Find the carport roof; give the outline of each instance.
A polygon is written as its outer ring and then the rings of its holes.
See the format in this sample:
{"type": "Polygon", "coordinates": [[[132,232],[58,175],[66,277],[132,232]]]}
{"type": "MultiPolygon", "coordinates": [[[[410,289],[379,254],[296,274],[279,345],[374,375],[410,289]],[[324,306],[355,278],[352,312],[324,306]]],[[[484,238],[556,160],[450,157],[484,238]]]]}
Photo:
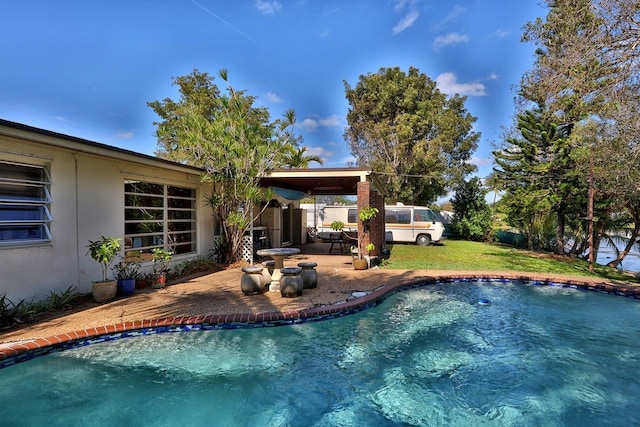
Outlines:
{"type": "Polygon", "coordinates": [[[373,171],[369,168],[357,168],[316,168],[294,169],[274,169],[268,176],[260,178],[260,185],[266,187],[277,187],[302,192],[311,195],[357,195],[357,182],[366,181],[371,181],[376,190],[380,192],[379,186],[373,181],[374,175],[373,171]]]}

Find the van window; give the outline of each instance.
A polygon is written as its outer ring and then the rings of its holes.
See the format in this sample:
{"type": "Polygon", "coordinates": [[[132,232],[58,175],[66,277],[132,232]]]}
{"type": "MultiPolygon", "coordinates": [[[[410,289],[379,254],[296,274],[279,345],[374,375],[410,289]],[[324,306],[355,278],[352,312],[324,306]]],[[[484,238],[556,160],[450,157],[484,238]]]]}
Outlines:
{"type": "Polygon", "coordinates": [[[357,213],[357,209],[348,209],[348,213],[347,222],[350,223],[357,223],[358,221],[357,219],[358,217],[357,213]]]}
{"type": "Polygon", "coordinates": [[[386,209],[385,214],[385,223],[390,224],[411,224],[411,209],[386,209]]]}
{"type": "Polygon", "coordinates": [[[414,216],[415,214],[415,221],[425,221],[435,222],[436,218],[434,214],[431,210],[427,209],[415,209],[414,216]]]}

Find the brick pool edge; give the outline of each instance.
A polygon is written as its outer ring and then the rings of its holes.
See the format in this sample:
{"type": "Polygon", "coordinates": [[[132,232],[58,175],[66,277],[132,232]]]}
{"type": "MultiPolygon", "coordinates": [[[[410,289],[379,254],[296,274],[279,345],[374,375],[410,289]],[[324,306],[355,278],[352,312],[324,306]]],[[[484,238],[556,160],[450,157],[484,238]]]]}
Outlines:
{"type": "Polygon", "coordinates": [[[353,298],[331,305],[319,306],[290,311],[275,311],[259,313],[202,315],[197,315],[149,320],[131,321],[75,331],[48,337],[6,343],[0,347],[0,369],[43,355],[80,346],[134,336],[157,333],[193,330],[232,329],[280,326],[325,320],[352,314],[377,305],[389,296],[399,291],[439,283],[457,281],[519,281],[542,285],[562,286],[612,294],[640,299],[640,287],[602,282],[575,280],[560,280],[556,278],[545,278],[541,275],[503,274],[496,275],[486,274],[451,274],[449,275],[426,275],[395,283],[386,284],[357,298],[353,298]]]}

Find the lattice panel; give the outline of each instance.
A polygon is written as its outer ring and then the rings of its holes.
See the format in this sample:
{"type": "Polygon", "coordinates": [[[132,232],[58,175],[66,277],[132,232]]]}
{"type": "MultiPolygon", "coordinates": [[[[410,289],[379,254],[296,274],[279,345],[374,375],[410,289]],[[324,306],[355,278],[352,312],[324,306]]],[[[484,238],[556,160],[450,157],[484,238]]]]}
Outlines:
{"type": "Polygon", "coordinates": [[[243,240],[241,250],[241,256],[243,260],[247,261],[251,261],[252,257],[252,247],[253,249],[251,236],[243,236],[243,240]]]}

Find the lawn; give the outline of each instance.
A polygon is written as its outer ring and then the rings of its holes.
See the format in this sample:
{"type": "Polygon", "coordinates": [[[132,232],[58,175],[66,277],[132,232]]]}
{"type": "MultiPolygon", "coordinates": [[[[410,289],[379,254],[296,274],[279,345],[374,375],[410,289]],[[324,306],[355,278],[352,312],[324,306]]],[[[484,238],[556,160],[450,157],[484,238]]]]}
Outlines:
{"type": "Polygon", "coordinates": [[[588,262],[584,260],[554,255],[549,253],[534,252],[520,249],[500,244],[494,244],[456,240],[447,240],[442,244],[436,244],[425,247],[409,244],[397,244],[388,246],[391,252],[390,257],[382,263],[382,267],[389,269],[418,269],[478,271],[538,272],[593,277],[597,277],[607,280],[636,281],[634,277],[615,269],[595,264],[593,274],[589,273],[588,262]]]}

